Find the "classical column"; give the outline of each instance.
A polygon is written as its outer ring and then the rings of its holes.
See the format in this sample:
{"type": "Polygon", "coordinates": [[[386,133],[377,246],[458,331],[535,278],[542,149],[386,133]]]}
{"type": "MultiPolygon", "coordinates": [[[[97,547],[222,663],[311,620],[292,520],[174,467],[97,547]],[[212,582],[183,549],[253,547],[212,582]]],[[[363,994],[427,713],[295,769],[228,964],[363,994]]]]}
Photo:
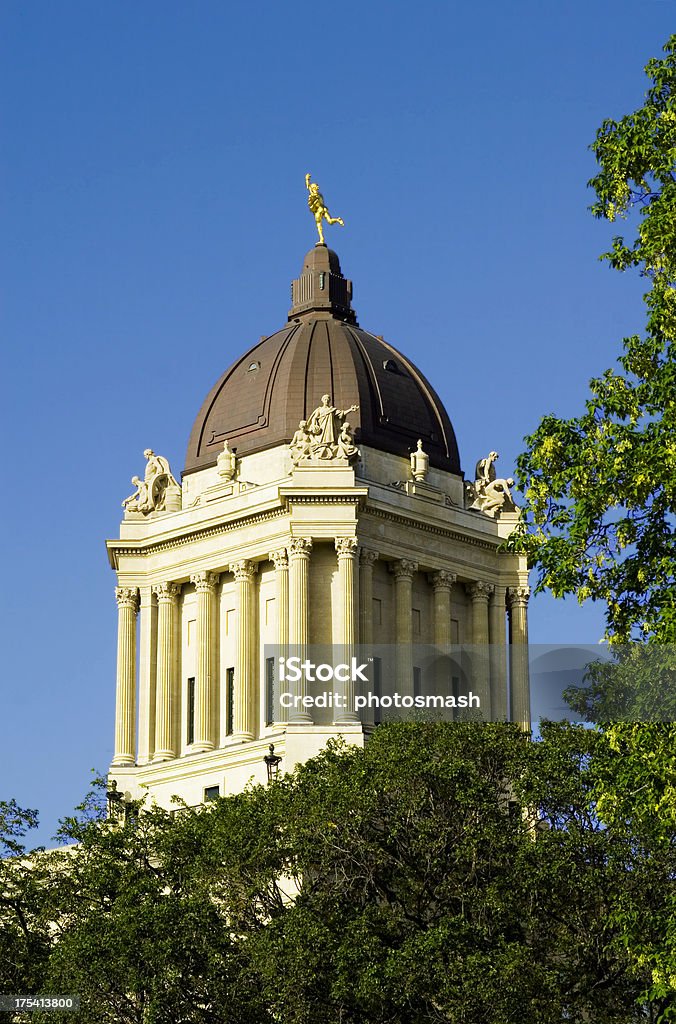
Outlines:
{"type": "Polygon", "coordinates": [[[214,746],[213,727],[216,702],[214,660],[214,605],[215,589],[220,577],[217,573],[203,571],[191,576],[191,582],[195,585],[197,594],[196,653],[194,705],[194,739],[191,750],[198,752],[211,750],[214,746]]]}
{"type": "Polygon", "coordinates": [[[115,741],[113,765],[133,765],[135,761],[135,700],[136,678],[136,618],[138,607],[138,589],[134,587],[117,587],[115,592],[118,608],[118,631],[115,741]]]}
{"type": "Polygon", "coordinates": [[[378,557],[378,552],[361,547],[360,551],[359,568],[359,619],[360,623],[359,642],[364,648],[373,644],[373,566],[378,557]]]}
{"type": "Polygon", "coordinates": [[[451,695],[452,691],[452,680],[451,663],[449,650],[452,644],[451,623],[451,590],[457,578],[455,573],[443,569],[429,575],[428,579],[433,588],[434,616],[433,626],[434,630],[434,645],[441,650],[436,653],[435,670],[435,686],[438,693],[451,695]]]}
{"type": "Polygon", "coordinates": [[[491,702],[492,719],[496,721],[505,721],[508,717],[507,690],[507,658],[506,635],[506,587],[497,584],[489,605],[490,676],[491,702]]]}
{"type": "Polygon", "coordinates": [[[488,601],[494,590],[493,585],[483,582],[468,583],[466,589],[472,600],[472,645],[473,683],[476,687],[480,702],[482,717],[487,721],[491,720],[490,690],[489,674],[490,670],[489,655],[488,601]]]}
{"type": "Polygon", "coordinates": [[[530,590],[526,585],[507,589],[510,631],[510,665],[511,721],[519,724],[525,731],[530,732],[530,700],[527,621],[527,606],[530,590]]]}
{"type": "MultiPolygon", "coordinates": [[[[312,539],[296,537],[291,539],[288,549],[289,558],[289,645],[292,655],[304,659],[308,641],[309,621],[308,589],[309,577],[309,566],[312,543],[312,539]]],[[[289,721],[299,723],[312,721],[311,715],[300,703],[290,710],[289,721]]],[[[294,697],[301,698],[306,695],[306,686],[305,677],[295,684],[294,697]]]]}
{"type": "MultiPolygon", "coordinates": [[[[286,547],[270,552],[269,559],[274,563],[276,580],[277,632],[276,639],[276,658],[286,658],[288,654],[289,632],[289,562],[286,547]]],[[[273,710],[275,722],[285,722],[288,718],[288,709],[279,706],[279,699],[280,689],[277,682],[275,689],[275,706],[273,710]]],[[[280,662],[276,661],[275,680],[280,679],[277,667],[280,662]]]]}
{"type": "Polygon", "coordinates": [[[234,574],[237,585],[237,608],[238,614],[237,637],[237,650],[235,671],[234,720],[233,734],[235,738],[241,740],[248,740],[254,738],[254,718],[253,713],[255,693],[255,660],[257,652],[254,610],[254,584],[257,567],[253,562],[245,560],[230,565],[230,569],[234,574]]]}
{"type": "Polygon", "coordinates": [[[155,731],[157,628],[157,607],[154,600],[151,586],[140,588],[139,658],[139,729],[137,763],[143,766],[151,761],[154,753],[155,731]]]}
{"type": "Polygon", "coordinates": [[[176,757],[173,723],[177,670],[176,613],[180,591],[180,586],[172,582],[166,582],[152,587],[158,603],[157,673],[156,696],[155,746],[153,762],[162,761],[176,757]]]}
{"type": "Polygon", "coordinates": [[[417,563],[407,559],[402,559],[389,564],[388,569],[395,577],[395,632],[397,649],[396,654],[396,690],[401,695],[413,695],[412,602],[412,580],[419,567],[417,563]]]}
{"type": "MultiPolygon", "coordinates": [[[[338,570],[340,597],[340,629],[341,661],[350,664],[355,652],[357,626],[355,600],[355,565],[358,555],[358,541],[355,537],[335,538],[335,545],[338,556],[338,570]]],[[[354,706],[355,684],[351,678],[342,685],[345,708],[334,710],[334,724],[344,724],[360,722],[354,706]]]]}

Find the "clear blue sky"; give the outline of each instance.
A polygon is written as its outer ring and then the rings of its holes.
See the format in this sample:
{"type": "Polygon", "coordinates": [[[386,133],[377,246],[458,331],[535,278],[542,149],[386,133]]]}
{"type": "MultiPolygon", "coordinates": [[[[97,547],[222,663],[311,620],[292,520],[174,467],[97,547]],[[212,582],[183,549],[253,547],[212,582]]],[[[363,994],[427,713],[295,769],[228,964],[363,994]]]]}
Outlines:
{"type": "MultiPolygon", "coordinates": [[[[674,29],[673,5],[659,0],[600,2],[350,2],[331,5],[162,0],[114,3],[4,1],[0,14],[2,98],[2,337],[4,346],[2,551],[3,699],[0,794],[41,809],[44,842],[85,791],[91,766],[105,771],[112,755],[116,626],[114,582],[102,542],[117,532],[122,500],[150,445],[180,471],[193,418],[212,383],[238,354],[285,322],[291,281],[315,238],[302,179],[310,170],[347,227],[330,229],[346,275],[352,278],[359,321],[407,353],[436,385],[455,425],[465,472],[494,447],[505,474],[543,413],[573,414],[582,407],[588,379],[615,361],[623,336],[642,328],[641,281],[613,273],[597,260],[612,232],[587,212],[594,161],[587,148],[602,120],[639,106],[647,83],[641,69],[674,29]]],[[[531,639],[544,642],[597,641],[602,631],[601,613],[539,597],[531,606],[531,639]]]]}

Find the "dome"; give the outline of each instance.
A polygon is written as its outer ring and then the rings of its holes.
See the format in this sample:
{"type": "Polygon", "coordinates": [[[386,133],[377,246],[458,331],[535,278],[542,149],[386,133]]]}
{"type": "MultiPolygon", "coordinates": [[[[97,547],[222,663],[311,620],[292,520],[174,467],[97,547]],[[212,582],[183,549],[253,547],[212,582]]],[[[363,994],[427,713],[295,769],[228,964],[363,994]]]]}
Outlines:
{"type": "Polygon", "coordinates": [[[433,466],[461,475],[458,450],[453,428],[442,403],[425,377],[409,360],[380,337],[360,328],[351,305],[352,283],[343,277],[337,254],[319,243],[306,255],[300,277],[292,283],[292,306],[286,326],[258,343],[232,364],[210,391],[198,415],[190,437],[184,473],[191,473],[214,465],[226,439],[240,458],[290,441],[301,420],[307,419],[326,393],[338,409],[360,406],[349,417],[356,443],[408,458],[420,438],[433,466]]]}

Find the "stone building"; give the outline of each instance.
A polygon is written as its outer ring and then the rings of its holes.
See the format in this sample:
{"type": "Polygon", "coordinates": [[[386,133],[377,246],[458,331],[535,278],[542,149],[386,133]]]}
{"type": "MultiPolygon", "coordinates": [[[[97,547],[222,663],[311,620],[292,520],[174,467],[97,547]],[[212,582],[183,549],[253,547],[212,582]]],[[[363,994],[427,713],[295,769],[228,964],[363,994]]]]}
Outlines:
{"type": "Polygon", "coordinates": [[[507,481],[495,478],[495,452],[478,463],[473,483],[464,480],[452,424],[435,390],[405,355],[357,324],[350,281],[343,276],[336,253],[319,243],[306,255],[300,275],[292,284],[292,307],[285,325],[237,359],[210,391],[193,425],[181,485],[174,479],[167,461],[148,449],[145,477],[133,477],[136,490],[127,500],[119,538],[108,542],[109,560],[117,575],[118,645],[115,751],[110,776],[132,798],[148,792],[165,806],[176,793],[191,805],[266,778],[265,756],[271,743],[285,770],[318,752],[332,734],[362,745],[375,718],[361,720],[351,705],[320,721],[302,707],[283,713],[273,699],[270,648],[302,650],[309,644],[337,644],[343,649],[397,644],[396,684],[403,691],[413,689],[415,644],[447,645],[473,643],[482,652],[472,667],[489,716],[529,723],[526,644],[527,570],[522,558],[498,550],[517,520],[507,481]]]}

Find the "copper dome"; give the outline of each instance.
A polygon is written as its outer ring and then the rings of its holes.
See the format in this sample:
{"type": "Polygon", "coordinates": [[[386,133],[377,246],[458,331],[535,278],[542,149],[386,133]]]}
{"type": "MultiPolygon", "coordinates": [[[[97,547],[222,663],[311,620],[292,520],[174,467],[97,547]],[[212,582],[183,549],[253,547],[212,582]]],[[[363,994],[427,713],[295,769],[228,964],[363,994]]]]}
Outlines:
{"type": "Polygon", "coordinates": [[[320,404],[321,396],[328,393],[334,406],[344,409],[358,403],[358,411],[349,415],[357,443],[406,457],[420,438],[433,466],[457,474],[461,473],[456,439],[448,415],[434,390],[416,367],[383,339],[358,327],[351,305],[351,283],[342,276],[337,255],[325,246],[317,245],[306,255],[301,275],[292,285],[293,304],[286,327],[262,340],[232,364],[209,393],[195,421],[190,438],[184,473],[191,473],[215,464],[225,439],[240,457],[290,441],[300,422],[320,404]]]}

